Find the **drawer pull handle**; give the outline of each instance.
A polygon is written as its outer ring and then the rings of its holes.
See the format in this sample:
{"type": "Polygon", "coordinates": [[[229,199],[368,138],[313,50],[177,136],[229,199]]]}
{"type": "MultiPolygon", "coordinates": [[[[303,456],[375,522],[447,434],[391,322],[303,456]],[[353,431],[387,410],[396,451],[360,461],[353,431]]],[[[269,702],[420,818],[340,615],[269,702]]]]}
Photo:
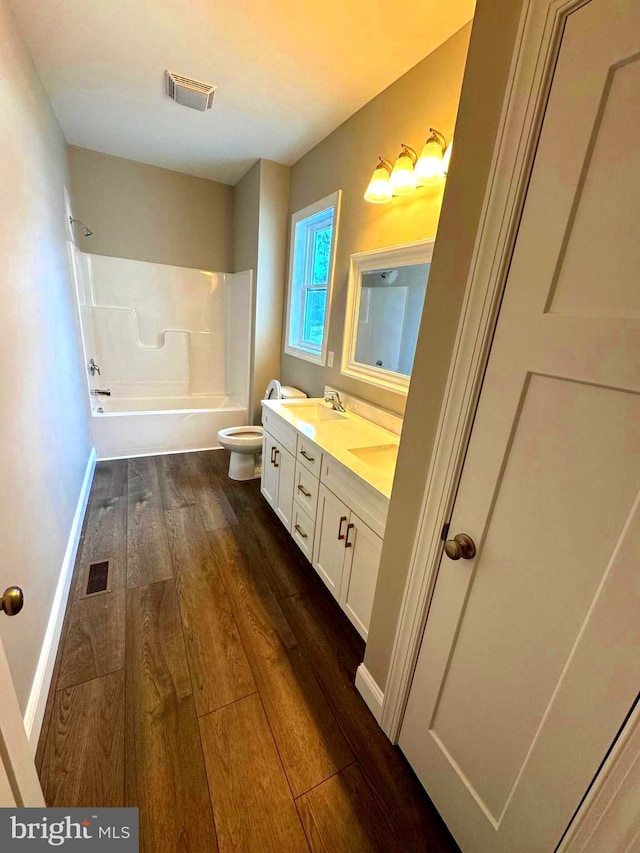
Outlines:
{"type": "Polygon", "coordinates": [[[274,448],[275,452],[274,457],[274,467],[279,467],[279,465],[277,461],[278,455],[281,452],[276,448],[274,448]]]}
{"type": "Polygon", "coordinates": [[[297,523],[294,526],[299,535],[304,539],[308,538],[308,536],[297,523]]]}
{"type": "Polygon", "coordinates": [[[312,463],[315,462],[315,457],[309,456],[304,449],[301,449],[300,454],[308,461],[312,463]]]}
{"type": "Polygon", "coordinates": [[[355,525],[352,523],[348,523],[346,533],[345,548],[349,548],[353,546],[353,542],[349,542],[349,532],[353,529],[355,525]]]}
{"type": "Polygon", "coordinates": [[[342,540],[345,539],[345,535],[342,532],[342,527],[343,523],[347,521],[347,516],[341,516],[340,518],[338,536],[338,540],[342,540]]]}
{"type": "Polygon", "coordinates": [[[277,447],[273,446],[271,448],[271,464],[273,464],[275,463],[274,454],[276,450],[276,448],[277,447]]]}
{"type": "Polygon", "coordinates": [[[299,484],[297,488],[298,488],[298,491],[302,493],[306,498],[310,498],[311,497],[311,493],[306,490],[302,484],[299,484]]]}

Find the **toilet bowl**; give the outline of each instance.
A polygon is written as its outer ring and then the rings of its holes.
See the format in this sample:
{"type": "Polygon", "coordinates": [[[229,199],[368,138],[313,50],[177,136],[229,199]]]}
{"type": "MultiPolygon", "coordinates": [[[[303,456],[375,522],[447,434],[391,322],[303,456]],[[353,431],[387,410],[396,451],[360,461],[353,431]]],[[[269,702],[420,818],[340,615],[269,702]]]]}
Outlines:
{"type": "MultiPolygon", "coordinates": [[[[248,426],[232,427],[220,430],[217,435],[218,441],[222,447],[230,451],[229,479],[244,481],[261,477],[261,457],[263,433],[262,426],[248,426]]],[[[299,389],[288,386],[282,386],[278,380],[272,380],[267,388],[263,399],[282,399],[305,398],[307,395],[299,389]]]]}
{"type": "Polygon", "coordinates": [[[259,457],[262,448],[263,430],[262,426],[240,426],[219,430],[218,435],[218,441],[224,448],[230,451],[230,457],[229,478],[236,480],[246,480],[261,476],[259,457]]]}

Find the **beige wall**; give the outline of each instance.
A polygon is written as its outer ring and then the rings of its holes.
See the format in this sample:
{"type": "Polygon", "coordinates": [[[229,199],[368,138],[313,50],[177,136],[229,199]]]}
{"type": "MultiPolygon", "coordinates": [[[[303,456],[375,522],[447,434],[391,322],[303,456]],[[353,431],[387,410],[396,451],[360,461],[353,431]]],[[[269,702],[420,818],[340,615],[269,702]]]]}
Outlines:
{"type": "Polygon", "coordinates": [[[288,225],[288,213],[290,190],[290,168],[273,162],[262,160],[260,176],[260,215],[259,248],[256,300],[255,365],[253,376],[254,387],[253,394],[254,421],[260,423],[260,404],[269,380],[279,377],[282,336],[288,225]]]}
{"type": "MultiPolygon", "coordinates": [[[[335,352],[334,369],[323,368],[292,356],[282,355],[282,379],[315,396],[321,396],[326,383],[399,413],[404,411],[405,397],[340,375],[340,363],[350,257],[353,253],[436,236],[443,191],[429,192],[422,190],[405,199],[396,199],[387,205],[373,205],[364,201],[363,196],[379,154],[394,161],[402,142],[420,150],[432,125],[450,138],[454,127],[471,28],[468,24],[344,123],[291,168],[291,212],[295,212],[339,189],[343,190],[341,217],[338,239],[333,301],[329,332],[329,350],[335,352]]],[[[430,311],[429,285],[424,311],[430,311]]]]}
{"type": "Polygon", "coordinates": [[[256,268],[258,259],[259,214],[260,196],[260,160],[253,166],[236,185],[235,190],[234,221],[234,271],[238,272],[243,270],[256,268]]]}
{"type": "Polygon", "coordinates": [[[70,146],[69,150],[74,214],[93,230],[93,237],[87,238],[79,237],[79,247],[85,252],[215,271],[231,272],[233,268],[233,220],[234,188],[228,185],[81,148],[70,146]]]}
{"type": "Polygon", "coordinates": [[[38,660],[90,451],[86,390],[83,380],[73,297],[66,252],[64,187],[68,179],[65,141],[5,0],[0,0],[0,113],[3,118],[3,152],[0,161],[0,315],[2,319],[0,370],[0,475],[2,483],[0,494],[0,590],[13,583],[24,588],[26,602],[22,613],[14,618],[0,617],[0,635],[7,654],[21,708],[25,709],[38,660]]]}
{"type": "Polygon", "coordinates": [[[271,161],[259,160],[236,186],[234,267],[235,271],[252,268],[255,272],[255,341],[251,373],[252,379],[252,412],[254,422],[260,422],[260,402],[269,381],[279,377],[285,280],[290,182],[290,168],[271,161]]]}
{"type": "Polygon", "coordinates": [[[377,683],[384,689],[426,479],[464,293],[471,262],[481,210],[488,181],[493,150],[521,7],[521,0],[478,0],[458,117],[452,167],[449,175],[428,286],[428,303],[423,314],[401,444],[364,664],[377,683]]]}

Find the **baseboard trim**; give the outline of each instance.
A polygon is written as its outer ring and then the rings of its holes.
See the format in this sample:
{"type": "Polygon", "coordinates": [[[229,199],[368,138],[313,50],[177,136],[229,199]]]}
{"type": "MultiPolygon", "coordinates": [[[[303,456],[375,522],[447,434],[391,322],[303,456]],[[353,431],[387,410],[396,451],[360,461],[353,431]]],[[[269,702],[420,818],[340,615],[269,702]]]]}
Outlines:
{"type": "Polygon", "coordinates": [[[379,725],[381,723],[384,698],[384,694],[363,663],[361,663],[356,672],[355,685],[379,725]]]}
{"type": "Polygon", "coordinates": [[[92,448],[88,460],[67,544],[44,638],[23,721],[31,749],[35,753],[39,738],[61,633],[78,546],[96,464],[96,450],[92,448]]]}
{"type": "Polygon", "coordinates": [[[133,452],[127,455],[107,456],[100,456],[96,461],[113,461],[130,459],[134,458],[149,457],[190,453],[215,451],[224,449],[219,445],[211,447],[193,448],[181,450],[155,451],[145,452],[133,452]]]}

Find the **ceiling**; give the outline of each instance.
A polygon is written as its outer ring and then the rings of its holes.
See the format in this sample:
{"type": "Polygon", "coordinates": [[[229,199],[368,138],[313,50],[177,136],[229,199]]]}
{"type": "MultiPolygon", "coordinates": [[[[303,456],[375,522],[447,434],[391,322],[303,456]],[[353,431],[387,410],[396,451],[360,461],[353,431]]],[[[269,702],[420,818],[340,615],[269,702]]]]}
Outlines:
{"type": "Polygon", "coordinates": [[[234,185],[259,157],[291,165],[330,132],[464,25],[473,16],[474,0],[424,0],[406,7],[372,0],[192,0],[10,0],[18,21],[68,143],[234,185]],[[202,113],[179,106],[164,94],[165,69],[218,86],[212,110],[202,113]]]}

